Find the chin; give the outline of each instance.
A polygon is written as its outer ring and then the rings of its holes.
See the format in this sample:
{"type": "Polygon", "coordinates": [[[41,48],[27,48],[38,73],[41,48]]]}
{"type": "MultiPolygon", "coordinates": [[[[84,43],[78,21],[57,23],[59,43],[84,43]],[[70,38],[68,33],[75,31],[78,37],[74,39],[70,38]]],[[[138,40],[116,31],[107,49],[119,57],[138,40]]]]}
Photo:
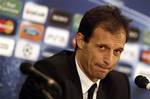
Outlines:
{"type": "Polygon", "coordinates": [[[100,75],[99,78],[100,79],[104,79],[107,75],[108,74],[104,75],[100,75]]]}
{"type": "Polygon", "coordinates": [[[106,76],[103,76],[99,77],[99,79],[104,79],[105,77],[106,76]]]}

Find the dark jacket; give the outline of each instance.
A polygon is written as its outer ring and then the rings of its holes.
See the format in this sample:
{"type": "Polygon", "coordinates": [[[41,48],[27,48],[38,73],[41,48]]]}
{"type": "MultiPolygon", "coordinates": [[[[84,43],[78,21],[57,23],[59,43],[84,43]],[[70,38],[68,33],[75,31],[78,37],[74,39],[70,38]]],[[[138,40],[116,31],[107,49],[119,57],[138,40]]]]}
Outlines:
{"type": "MultiPolygon", "coordinates": [[[[36,69],[37,69],[46,75],[58,82],[58,83],[61,87],[62,91],[62,93],[60,97],[58,92],[56,88],[50,88],[44,81],[37,77],[30,75],[32,76],[29,76],[23,85],[23,86],[20,93],[19,99],[49,99],[45,97],[47,96],[40,90],[45,89],[55,98],[53,99],[83,99],[82,94],[81,84],[80,82],[79,75],[78,75],[75,63],[75,55],[73,52],[67,51],[63,51],[49,58],[39,61],[34,65],[36,69]]],[[[100,84],[97,95],[97,99],[130,99],[130,91],[129,82],[127,77],[125,74],[115,71],[111,71],[106,77],[106,78],[100,81],[100,84]]]]}

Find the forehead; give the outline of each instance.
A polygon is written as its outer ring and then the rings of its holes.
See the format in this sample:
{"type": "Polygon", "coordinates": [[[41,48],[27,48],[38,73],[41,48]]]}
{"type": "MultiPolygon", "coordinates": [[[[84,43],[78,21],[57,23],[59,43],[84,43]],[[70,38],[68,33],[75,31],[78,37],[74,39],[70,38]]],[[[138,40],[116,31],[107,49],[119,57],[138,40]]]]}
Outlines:
{"type": "Polygon", "coordinates": [[[95,42],[100,43],[107,43],[112,44],[116,46],[118,43],[121,47],[122,46],[125,44],[126,40],[126,34],[124,29],[122,28],[121,28],[114,32],[110,32],[106,30],[102,29],[104,28],[98,27],[96,29],[95,27],[95,31],[94,29],[91,39],[92,41],[92,38],[95,42]]]}

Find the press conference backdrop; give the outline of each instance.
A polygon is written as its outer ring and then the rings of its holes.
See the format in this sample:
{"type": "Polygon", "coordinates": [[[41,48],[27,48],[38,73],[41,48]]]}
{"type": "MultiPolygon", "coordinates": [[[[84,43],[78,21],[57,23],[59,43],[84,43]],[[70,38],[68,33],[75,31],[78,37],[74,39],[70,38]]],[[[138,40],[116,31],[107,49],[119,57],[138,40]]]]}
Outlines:
{"type": "Polygon", "coordinates": [[[89,9],[98,5],[108,4],[107,3],[118,6],[122,10],[124,15],[132,19],[129,42],[125,45],[125,50],[122,55],[117,67],[115,69],[122,72],[126,73],[130,79],[132,99],[150,99],[150,92],[146,90],[142,89],[136,87],[134,83],[134,79],[136,75],[141,74],[146,76],[150,78],[150,16],[150,10],[149,12],[150,6],[149,7],[150,1],[146,0],[0,0],[0,99],[17,99],[19,92],[24,81],[26,76],[21,73],[19,69],[20,63],[25,61],[34,62],[45,57],[51,56],[56,53],[64,49],[73,50],[73,38],[77,30],[80,21],[85,11],[89,9]]]}

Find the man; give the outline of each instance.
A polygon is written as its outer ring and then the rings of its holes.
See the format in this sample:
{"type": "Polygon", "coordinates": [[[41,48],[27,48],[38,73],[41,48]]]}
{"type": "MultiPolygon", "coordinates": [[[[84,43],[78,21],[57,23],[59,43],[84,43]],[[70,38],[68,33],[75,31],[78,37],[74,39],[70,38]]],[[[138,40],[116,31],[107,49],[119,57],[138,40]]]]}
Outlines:
{"type": "Polygon", "coordinates": [[[129,20],[120,13],[119,9],[113,6],[109,6],[99,6],[88,11],[87,11],[82,19],[77,33],[75,38],[76,40],[76,45],[75,52],[63,51],[51,57],[42,60],[37,62],[34,66],[37,70],[54,79],[60,85],[62,89],[62,93],[60,96],[56,95],[56,91],[51,88],[47,87],[41,80],[36,77],[32,76],[28,77],[22,88],[20,95],[20,99],[46,99],[49,95],[56,99],[130,99],[130,91],[128,77],[124,74],[113,70],[119,60],[121,54],[124,48],[128,35],[129,20]],[[91,92],[89,90],[93,83],[96,88],[93,89],[94,92],[92,96],[88,96],[91,92]],[[43,89],[41,91],[41,85],[43,89]],[[47,91],[43,91],[44,88],[47,91]]]}

